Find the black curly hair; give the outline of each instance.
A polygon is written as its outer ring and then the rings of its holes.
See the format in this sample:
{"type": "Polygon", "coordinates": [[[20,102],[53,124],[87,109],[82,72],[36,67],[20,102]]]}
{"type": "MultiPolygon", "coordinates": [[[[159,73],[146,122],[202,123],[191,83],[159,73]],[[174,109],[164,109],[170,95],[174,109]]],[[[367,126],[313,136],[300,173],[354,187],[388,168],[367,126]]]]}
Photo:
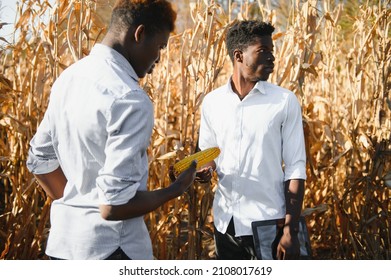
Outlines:
{"type": "Polygon", "coordinates": [[[174,11],[170,2],[166,0],[117,0],[114,6],[111,18],[110,26],[114,31],[131,26],[136,27],[142,24],[145,26],[146,32],[153,34],[161,31],[164,29],[168,29],[171,33],[175,28],[175,22],[177,15],[175,11],[174,11]]]}
{"type": "Polygon", "coordinates": [[[233,55],[235,48],[243,51],[250,45],[258,38],[264,36],[271,36],[275,29],[271,23],[265,22],[258,20],[242,20],[234,23],[229,29],[226,36],[226,44],[227,50],[232,62],[234,60],[233,55]]]}

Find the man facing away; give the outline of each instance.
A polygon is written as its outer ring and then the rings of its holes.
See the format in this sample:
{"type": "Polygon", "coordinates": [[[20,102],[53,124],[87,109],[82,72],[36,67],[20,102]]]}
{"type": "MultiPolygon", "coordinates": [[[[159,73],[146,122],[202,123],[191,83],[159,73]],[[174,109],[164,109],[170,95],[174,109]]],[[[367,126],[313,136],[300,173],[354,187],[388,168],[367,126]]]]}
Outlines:
{"type": "Polygon", "coordinates": [[[213,206],[216,253],[218,259],[256,259],[251,226],[252,222],[261,220],[280,219],[279,236],[274,249],[275,259],[295,259],[299,257],[298,229],[304,191],[304,181],[306,177],[306,158],[300,105],[295,95],[290,91],[267,82],[269,75],[273,72],[274,64],[272,33],[275,29],[271,24],[256,20],[234,22],[228,31],[226,37],[226,44],[229,56],[233,63],[233,73],[228,83],[206,95],[202,105],[199,144],[201,150],[215,146],[220,147],[221,153],[217,159],[209,165],[216,169],[218,177],[218,187],[216,191],[213,206]]]}
{"type": "Polygon", "coordinates": [[[147,192],[148,164],[147,151],[154,123],[153,106],[148,96],[140,87],[138,81],[153,69],[160,57],[160,51],[166,46],[170,33],[173,32],[176,14],[167,0],[118,0],[114,6],[109,30],[101,43],[95,45],[88,56],[75,63],[63,72],[53,85],[47,111],[35,135],[31,141],[27,165],[47,194],[53,199],[50,216],[51,228],[45,253],[53,259],[153,259],[151,242],[143,216],[168,201],[184,193],[195,178],[195,162],[167,188],[147,192]]]}

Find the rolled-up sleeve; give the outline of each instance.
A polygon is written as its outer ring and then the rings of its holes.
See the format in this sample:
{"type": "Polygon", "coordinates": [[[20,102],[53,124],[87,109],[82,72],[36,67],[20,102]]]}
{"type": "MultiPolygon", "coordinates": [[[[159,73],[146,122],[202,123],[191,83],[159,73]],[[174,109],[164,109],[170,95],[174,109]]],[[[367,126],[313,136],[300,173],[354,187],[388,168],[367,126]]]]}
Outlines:
{"type": "Polygon", "coordinates": [[[289,94],[288,101],[286,109],[286,116],[282,127],[282,131],[284,171],[285,174],[284,179],[285,181],[293,179],[306,179],[306,156],[304,138],[301,109],[299,102],[294,94],[289,94]]]}
{"type": "Polygon", "coordinates": [[[208,102],[204,100],[204,102],[201,108],[200,128],[199,135],[199,144],[198,144],[201,150],[204,150],[208,148],[217,146],[215,134],[209,120],[208,112],[212,112],[212,110],[210,110],[206,107],[210,104],[208,102]]]}
{"type": "Polygon", "coordinates": [[[106,128],[108,136],[105,149],[105,162],[103,167],[99,172],[96,182],[98,188],[99,200],[100,204],[111,205],[119,205],[127,203],[131,198],[135,196],[136,191],[140,189],[145,189],[148,172],[148,159],[146,150],[149,144],[153,126],[153,107],[151,102],[148,98],[145,93],[135,91],[124,98],[115,100],[107,114],[107,124],[106,128]]]}
{"type": "Polygon", "coordinates": [[[30,172],[34,174],[45,174],[49,173],[53,171],[59,167],[59,162],[54,148],[50,130],[49,116],[49,112],[46,112],[44,117],[38,128],[36,133],[30,142],[30,146],[27,160],[26,165],[30,172]]]}

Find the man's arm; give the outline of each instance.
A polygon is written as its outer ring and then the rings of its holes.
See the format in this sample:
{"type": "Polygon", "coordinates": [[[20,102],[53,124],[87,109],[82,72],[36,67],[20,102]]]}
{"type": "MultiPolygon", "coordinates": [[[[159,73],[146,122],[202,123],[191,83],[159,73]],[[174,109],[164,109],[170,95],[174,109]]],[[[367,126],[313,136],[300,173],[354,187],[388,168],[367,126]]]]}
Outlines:
{"type": "Polygon", "coordinates": [[[40,185],[44,190],[47,195],[54,200],[61,198],[63,195],[67,180],[60,166],[57,169],[49,173],[43,174],[34,174],[35,177],[40,185]]]}
{"type": "MultiPolygon", "coordinates": [[[[135,196],[127,203],[123,205],[118,205],[114,206],[110,205],[100,205],[101,214],[104,219],[111,220],[123,220],[141,216],[154,210],[166,202],[184,193],[195,179],[196,165],[196,161],[194,161],[190,167],[185,171],[167,188],[154,191],[138,191],[135,196]]],[[[34,174],[35,177],[40,185],[48,196],[54,200],[62,197],[63,195],[67,180],[60,166],[55,170],[46,174],[34,174]]]]}
{"type": "Polygon", "coordinates": [[[193,161],[192,165],[178,176],[175,181],[169,187],[153,191],[137,191],[135,196],[125,204],[119,205],[104,205],[102,204],[99,206],[102,218],[109,220],[123,220],[141,216],[146,214],[154,210],[166,202],[183,194],[192,184],[195,178],[196,170],[196,161],[193,161]]]}
{"type": "Polygon", "coordinates": [[[304,180],[300,179],[293,179],[285,182],[285,191],[286,209],[285,224],[283,230],[283,235],[278,246],[277,251],[277,259],[298,259],[300,255],[300,246],[298,238],[299,222],[302,206],[304,194],[304,180]]]}
{"type": "Polygon", "coordinates": [[[298,230],[299,226],[299,222],[302,206],[304,195],[304,180],[300,179],[293,179],[295,180],[290,180],[285,183],[285,193],[286,207],[285,228],[287,226],[291,229],[298,230]]]}

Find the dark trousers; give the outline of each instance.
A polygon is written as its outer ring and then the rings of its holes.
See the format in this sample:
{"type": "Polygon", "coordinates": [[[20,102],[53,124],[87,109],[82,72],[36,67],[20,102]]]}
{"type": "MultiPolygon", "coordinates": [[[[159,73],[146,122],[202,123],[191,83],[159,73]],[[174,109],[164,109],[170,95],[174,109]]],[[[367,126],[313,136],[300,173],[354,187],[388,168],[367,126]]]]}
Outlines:
{"type": "Polygon", "coordinates": [[[241,236],[235,237],[235,232],[233,218],[232,218],[228,226],[227,230],[225,234],[220,233],[215,227],[214,230],[214,235],[216,251],[216,255],[217,259],[222,260],[253,260],[257,259],[254,246],[253,237],[252,235],[246,236],[241,236]]]}
{"type": "MultiPolygon", "coordinates": [[[[118,248],[108,257],[104,260],[131,260],[125,253],[121,248],[118,248]]],[[[49,256],[50,260],[63,260],[58,258],[57,258],[49,256]]]]}
{"type": "Polygon", "coordinates": [[[121,248],[119,248],[115,251],[107,258],[104,260],[131,260],[125,253],[121,248]]]}

